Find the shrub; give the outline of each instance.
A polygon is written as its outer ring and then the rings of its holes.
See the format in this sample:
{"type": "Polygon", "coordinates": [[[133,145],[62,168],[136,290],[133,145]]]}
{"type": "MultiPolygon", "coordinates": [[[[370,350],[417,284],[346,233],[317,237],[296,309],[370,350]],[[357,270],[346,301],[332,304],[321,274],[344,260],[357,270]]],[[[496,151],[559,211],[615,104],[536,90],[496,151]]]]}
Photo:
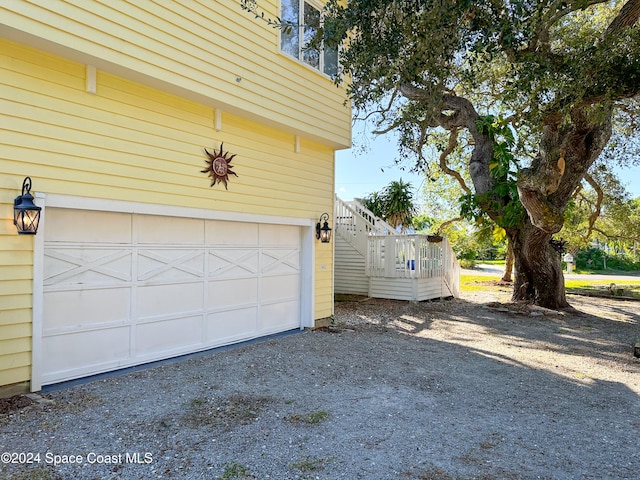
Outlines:
{"type": "Polygon", "coordinates": [[[605,268],[618,270],[629,271],[640,270],[640,262],[634,262],[632,258],[628,255],[610,255],[598,248],[581,249],[575,256],[576,267],[581,270],[602,270],[605,268]]]}
{"type": "Polygon", "coordinates": [[[474,259],[463,258],[459,260],[459,264],[461,268],[466,269],[472,269],[476,267],[477,263],[475,259],[474,259]]]}

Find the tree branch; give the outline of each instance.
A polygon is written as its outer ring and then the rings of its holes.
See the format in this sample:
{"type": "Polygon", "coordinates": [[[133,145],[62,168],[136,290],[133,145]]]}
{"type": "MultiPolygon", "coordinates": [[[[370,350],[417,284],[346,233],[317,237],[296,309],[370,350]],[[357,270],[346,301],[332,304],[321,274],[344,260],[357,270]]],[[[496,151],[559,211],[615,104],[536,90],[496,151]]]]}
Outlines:
{"type": "Polygon", "coordinates": [[[587,232],[583,238],[586,240],[590,237],[594,229],[594,226],[596,221],[600,215],[604,196],[603,190],[600,186],[591,175],[587,173],[584,176],[584,178],[595,191],[597,195],[597,198],[594,210],[589,218],[589,226],[587,232]]]}
{"type": "Polygon", "coordinates": [[[608,239],[618,239],[627,240],[640,241],[640,237],[636,236],[627,236],[615,234],[611,234],[604,231],[596,227],[592,230],[602,235],[608,239]]]}
{"type": "Polygon", "coordinates": [[[405,123],[403,119],[397,119],[397,120],[393,122],[387,127],[381,130],[373,130],[372,133],[376,135],[382,135],[388,133],[393,130],[402,125],[405,123]]]}
{"type": "Polygon", "coordinates": [[[571,113],[572,125],[565,127],[557,145],[565,159],[566,169],[555,192],[551,196],[549,201],[557,207],[564,208],[584,176],[603,150],[612,135],[612,105],[605,105],[601,110],[602,118],[596,120],[586,112],[573,109],[571,113]]]}
{"type": "Polygon", "coordinates": [[[517,186],[519,197],[528,214],[532,224],[541,230],[550,233],[556,233],[563,227],[563,219],[562,209],[556,207],[548,200],[548,196],[557,190],[564,174],[565,167],[564,152],[560,147],[562,141],[559,129],[560,116],[548,118],[545,123],[538,153],[530,168],[522,169],[517,182],[517,186]]]}
{"type": "Polygon", "coordinates": [[[384,114],[388,113],[391,109],[396,98],[398,93],[398,89],[394,90],[386,107],[379,109],[371,111],[364,117],[360,118],[356,118],[353,120],[361,120],[365,121],[375,114],[380,114],[384,116],[384,114]]]}
{"type": "Polygon", "coordinates": [[[576,11],[585,9],[596,4],[606,3],[607,0],[595,0],[568,2],[565,0],[557,0],[551,4],[546,6],[546,14],[542,16],[534,35],[525,49],[514,53],[517,54],[527,54],[543,50],[547,56],[549,52],[548,46],[549,44],[549,31],[561,18],[576,11]]]}
{"type": "Polygon", "coordinates": [[[615,34],[624,29],[635,25],[640,17],[640,0],[628,0],[623,6],[618,14],[608,27],[603,36],[603,39],[615,34]]]}
{"type": "MultiPolygon", "coordinates": [[[[621,74],[614,87],[606,82],[595,83],[583,90],[578,89],[574,92],[568,91],[550,104],[545,107],[545,111],[556,112],[572,106],[581,108],[608,101],[620,101],[635,97],[638,93],[638,83],[633,74],[621,74]]],[[[627,0],[601,37],[595,44],[596,48],[592,53],[586,64],[604,62],[612,55],[615,55],[608,45],[602,45],[603,41],[611,39],[626,29],[638,24],[640,17],[640,0],[627,0]]],[[[543,63],[558,73],[562,72],[573,59],[545,51],[538,54],[538,62],[543,63]]],[[[570,12],[584,9],[595,4],[606,3],[601,1],[589,1],[585,2],[576,2],[579,6],[572,4],[567,8],[557,12],[543,22],[546,23],[551,21],[556,22],[563,16],[570,12]]],[[[526,50],[515,53],[529,55],[537,52],[529,46],[526,50]]]]}
{"type": "Polygon", "coordinates": [[[462,217],[455,217],[457,218],[450,219],[442,223],[438,228],[436,232],[439,236],[443,230],[449,225],[451,224],[462,220],[462,217]]]}
{"type": "MultiPolygon", "coordinates": [[[[494,182],[490,175],[489,164],[493,156],[493,142],[489,135],[480,131],[477,127],[479,116],[471,102],[466,98],[450,94],[442,94],[440,112],[452,111],[452,114],[441,114],[439,119],[435,119],[441,127],[451,131],[455,129],[466,128],[472,136],[475,142],[469,165],[469,170],[474,186],[476,194],[485,194],[492,189],[494,182]]],[[[400,93],[408,99],[418,102],[431,100],[429,93],[410,84],[402,84],[399,88],[400,93]]]]}
{"type": "Polygon", "coordinates": [[[467,185],[460,173],[450,168],[449,167],[446,162],[447,158],[455,149],[458,144],[457,137],[458,139],[458,129],[452,129],[450,135],[448,144],[445,150],[440,154],[439,159],[439,165],[442,171],[447,174],[451,176],[457,180],[461,187],[467,194],[472,193],[470,189],[467,185]]]}

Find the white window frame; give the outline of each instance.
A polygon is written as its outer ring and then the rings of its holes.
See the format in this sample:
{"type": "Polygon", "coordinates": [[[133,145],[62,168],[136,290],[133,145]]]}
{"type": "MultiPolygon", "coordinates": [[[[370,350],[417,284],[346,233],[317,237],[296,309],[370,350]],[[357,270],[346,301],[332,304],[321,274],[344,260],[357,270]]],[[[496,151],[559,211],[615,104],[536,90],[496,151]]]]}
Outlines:
{"type": "MultiPolygon", "coordinates": [[[[318,10],[320,15],[320,26],[324,25],[322,14],[323,6],[321,2],[314,0],[297,0],[299,4],[298,15],[298,55],[294,56],[290,53],[282,49],[282,30],[279,31],[278,40],[278,49],[279,53],[295,60],[314,71],[319,73],[326,77],[333,78],[332,75],[325,73],[325,54],[324,46],[320,51],[319,60],[319,64],[317,68],[304,60],[303,57],[304,35],[304,7],[305,3],[318,10]]],[[[340,65],[340,48],[338,48],[337,57],[337,65],[336,74],[339,73],[340,65]]],[[[279,15],[282,19],[282,0],[280,0],[279,7],[279,15]]]]}

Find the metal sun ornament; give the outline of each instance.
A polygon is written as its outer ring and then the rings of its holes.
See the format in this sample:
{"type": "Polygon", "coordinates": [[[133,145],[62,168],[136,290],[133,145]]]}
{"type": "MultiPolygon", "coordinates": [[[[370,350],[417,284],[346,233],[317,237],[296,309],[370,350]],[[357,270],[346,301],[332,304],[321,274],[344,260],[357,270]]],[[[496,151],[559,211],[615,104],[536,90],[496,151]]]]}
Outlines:
{"type": "Polygon", "coordinates": [[[229,175],[239,176],[234,172],[232,171],[232,167],[230,164],[236,154],[229,156],[229,152],[223,152],[223,143],[222,141],[219,152],[214,149],[212,154],[205,148],[204,150],[208,158],[205,162],[207,163],[207,168],[201,171],[201,173],[208,173],[212,180],[211,183],[211,188],[217,183],[223,183],[226,189],[228,189],[228,185],[229,175]]]}

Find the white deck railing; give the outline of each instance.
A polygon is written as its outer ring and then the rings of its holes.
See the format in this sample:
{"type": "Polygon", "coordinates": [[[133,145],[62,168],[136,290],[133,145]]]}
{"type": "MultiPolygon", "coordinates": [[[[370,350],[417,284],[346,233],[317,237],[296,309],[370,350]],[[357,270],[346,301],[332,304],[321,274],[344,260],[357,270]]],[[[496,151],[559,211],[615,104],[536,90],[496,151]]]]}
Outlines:
{"type": "Polygon", "coordinates": [[[455,255],[446,238],[438,242],[430,242],[427,235],[415,235],[379,236],[368,236],[368,242],[366,272],[368,276],[392,278],[421,278],[444,277],[453,289],[458,282],[459,274],[459,268],[455,255]]]}
{"type": "Polygon", "coordinates": [[[335,232],[366,258],[365,274],[370,277],[423,279],[439,277],[452,296],[459,297],[459,279],[460,269],[455,254],[446,238],[438,242],[430,242],[427,235],[409,234],[400,234],[391,226],[376,216],[357,201],[345,202],[336,196],[335,203],[335,232]]]}

